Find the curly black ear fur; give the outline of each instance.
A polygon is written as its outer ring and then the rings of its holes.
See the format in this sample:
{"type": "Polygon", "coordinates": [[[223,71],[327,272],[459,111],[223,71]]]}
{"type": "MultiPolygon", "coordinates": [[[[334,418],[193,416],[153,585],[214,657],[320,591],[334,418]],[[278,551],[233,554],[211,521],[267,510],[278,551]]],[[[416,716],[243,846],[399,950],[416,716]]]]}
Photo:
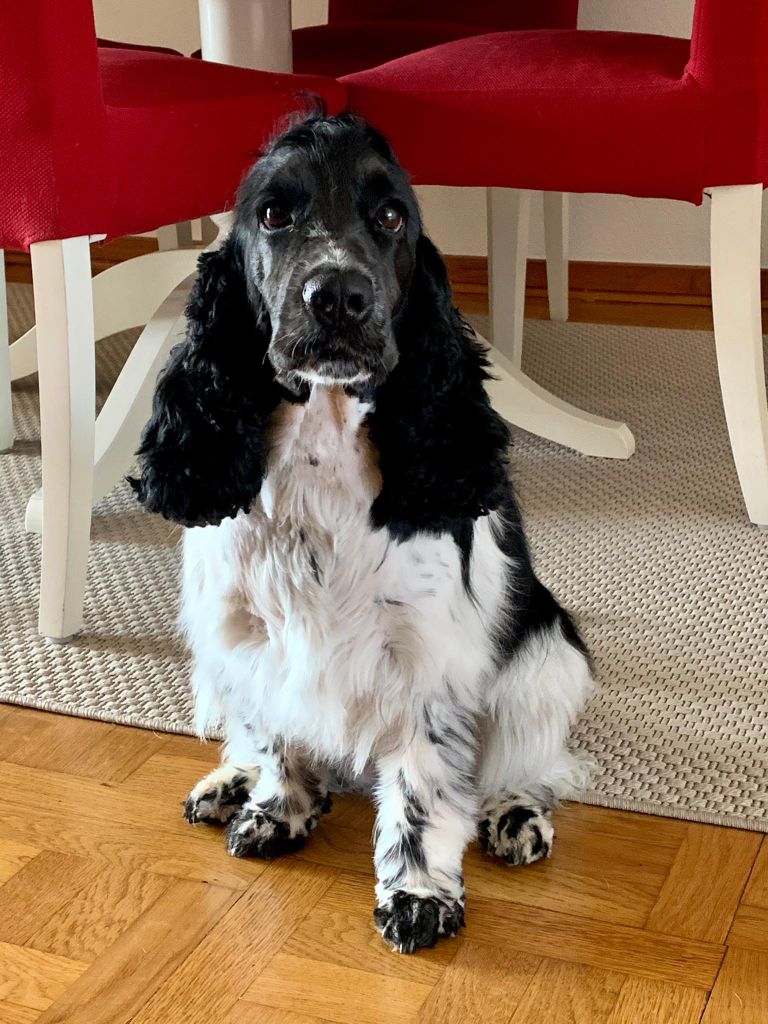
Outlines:
{"type": "Polygon", "coordinates": [[[174,348],[158,380],[151,419],[145,429],[138,453],[141,471],[139,480],[131,480],[139,500],[147,509],[186,526],[216,524],[250,506],[259,492],[264,472],[264,425],[282,395],[266,355],[270,334],[268,318],[257,297],[248,292],[238,244],[230,237],[219,250],[201,255],[198,266],[198,277],[187,308],[188,325],[186,340],[174,348]]]}
{"type": "Polygon", "coordinates": [[[488,364],[481,346],[452,303],[451,291],[444,262],[431,241],[423,234],[417,242],[416,263],[407,299],[394,324],[400,359],[390,376],[377,391],[375,409],[370,418],[371,437],[379,452],[383,486],[372,508],[373,525],[386,526],[394,536],[403,539],[418,531],[458,531],[462,522],[484,515],[503,504],[508,497],[507,460],[509,433],[506,424],[491,407],[484,387],[488,364]]]}

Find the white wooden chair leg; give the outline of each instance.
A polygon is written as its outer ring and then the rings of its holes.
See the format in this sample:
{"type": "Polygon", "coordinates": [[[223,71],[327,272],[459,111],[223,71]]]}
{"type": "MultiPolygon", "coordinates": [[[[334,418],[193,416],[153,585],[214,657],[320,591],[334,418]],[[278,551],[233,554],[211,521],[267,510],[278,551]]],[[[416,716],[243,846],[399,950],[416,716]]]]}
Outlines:
{"type": "MultiPolygon", "coordinates": [[[[174,344],[183,339],[186,328],[184,310],[193,281],[191,275],[163,304],[137,340],[96,420],[95,431],[95,461],[92,498],[94,505],[105,496],[122,480],[133,464],[143,428],[149,419],[156,380],[174,344]]],[[[25,528],[28,532],[41,533],[43,524],[43,492],[40,488],[28,500],[25,518],[25,528]]]]}
{"type": "Polygon", "coordinates": [[[95,353],[89,245],[87,236],[42,242],[31,245],[36,320],[38,328],[43,491],[43,527],[39,622],[40,633],[54,640],[67,640],[81,628],[90,532],[94,454],[95,389],[95,353]]]}
{"type": "Polygon", "coordinates": [[[157,229],[154,233],[158,243],[158,250],[162,252],[174,250],[179,247],[179,235],[176,224],[170,224],[157,229]]]}
{"type": "Polygon", "coordinates": [[[4,259],[4,252],[0,249],[0,453],[8,451],[13,447],[14,439],[14,428],[12,406],[10,354],[8,340],[8,321],[6,291],[4,259]]]}
{"type": "Polygon", "coordinates": [[[184,311],[194,279],[191,275],[165,301],[137,340],[96,421],[95,460],[93,499],[95,503],[109,493],[128,471],[133,463],[143,429],[150,417],[156,379],[165,362],[173,345],[184,338],[186,327],[184,311]]]}
{"type": "Polygon", "coordinates": [[[177,248],[190,248],[194,246],[194,231],[192,221],[183,221],[175,225],[176,231],[177,248]]]}
{"type": "Polygon", "coordinates": [[[154,233],[157,239],[159,251],[170,251],[176,249],[191,248],[194,244],[193,221],[183,221],[176,224],[168,225],[158,229],[154,233]]]}
{"type": "Polygon", "coordinates": [[[490,317],[490,337],[492,344],[517,366],[521,364],[530,214],[530,191],[490,187],[487,191],[489,313],[490,317]]]}
{"type": "Polygon", "coordinates": [[[526,375],[503,354],[492,348],[489,353],[493,364],[493,379],[488,381],[487,388],[493,405],[497,412],[513,425],[584,454],[606,458],[627,459],[633,454],[635,447],[634,437],[626,424],[589,413],[574,406],[551,394],[526,375]]]}
{"type": "Polygon", "coordinates": [[[522,356],[522,331],[525,312],[525,273],[528,262],[528,231],[530,223],[530,192],[524,189],[514,188],[488,188],[486,192],[488,223],[488,307],[491,339],[494,345],[519,367],[522,356]]]}
{"type": "Polygon", "coordinates": [[[723,402],[733,456],[749,518],[758,525],[768,526],[768,418],[761,318],[760,260],[762,184],[711,188],[711,264],[712,294],[716,349],[723,402]]]}
{"type": "Polygon", "coordinates": [[[568,320],[569,312],[569,198],[567,193],[543,192],[543,201],[548,300],[550,320],[563,322],[568,320]]]}
{"type": "MultiPolygon", "coordinates": [[[[113,266],[97,275],[92,282],[95,337],[97,341],[116,333],[146,324],[163,301],[182,281],[195,271],[200,250],[188,249],[175,249],[166,251],[150,253],[113,266]]],[[[11,379],[15,380],[37,371],[36,327],[32,327],[11,346],[11,379]]]]}

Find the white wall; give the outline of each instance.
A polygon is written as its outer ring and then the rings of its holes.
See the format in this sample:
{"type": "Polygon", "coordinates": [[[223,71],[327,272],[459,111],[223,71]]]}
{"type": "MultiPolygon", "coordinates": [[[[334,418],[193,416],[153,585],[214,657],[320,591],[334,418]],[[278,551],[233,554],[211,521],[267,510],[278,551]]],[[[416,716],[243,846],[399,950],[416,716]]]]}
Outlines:
{"type": "MultiPolygon", "coordinates": [[[[674,202],[641,200],[610,196],[581,195],[572,197],[572,255],[573,259],[661,263],[704,264],[708,262],[707,209],[674,202]]],[[[197,0],[94,0],[98,34],[124,40],[169,45],[188,53],[198,47],[197,0]]],[[[481,255],[486,252],[485,197],[482,189],[424,188],[420,194],[428,227],[438,245],[446,252],[481,255]]],[[[581,28],[653,32],[689,37],[695,0],[580,0],[580,24],[581,28]]],[[[292,0],[294,24],[298,26],[323,22],[327,16],[327,0],[292,0]]],[[[541,217],[533,214],[531,255],[543,256],[541,217]]],[[[768,265],[768,229],[764,233],[764,265],[768,265]]]]}

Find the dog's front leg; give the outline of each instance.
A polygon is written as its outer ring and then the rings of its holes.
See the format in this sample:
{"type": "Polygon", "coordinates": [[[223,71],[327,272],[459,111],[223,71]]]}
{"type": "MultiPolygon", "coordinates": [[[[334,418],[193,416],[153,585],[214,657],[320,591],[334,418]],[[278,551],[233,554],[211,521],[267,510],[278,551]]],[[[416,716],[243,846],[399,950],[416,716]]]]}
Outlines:
{"type": "Polygon", "coordinates": [[[377,878],[375,922],[385,941],[399,952],[412,952],[421,947],[432,947],[440,935],[455,936],[464,923],[464,887],[462,860],[465,847],[476,833],[477,801],[474,780],[476,753],[471,729],[458,727],[438,733],[424,723],[414,730],[405,728],[400,748],[377,760],[378,780],[376,788],[377,814],[375,860],[377,878]]]}
{"type": "Polygon", "coordinates": [[[229,853],[240,858],[250,856],[269,859],[301,848],[323,814],[330,810],[331,802],[328,792],[327,772],[323,767],[310,766],[305,755],[276,739],[260,750],[258,760],[259,776],[246,801],[227,826],[227,844],[229,853]]]}
{"type": "Polygon", "coordinates": [[[227,824],[227,843],[229,851],[233,856],[271,858],[300,848],[331,804],[328,794],[327,772],[324,767],[310,765],[306,756],[281,740],[266,738],[256,740],[249,736],[226,748],[229,754],[245,754],[243,761],[235,763],[229,759],[195,786],[185,804],[185,815],[190,822],[219,822],[227,824]]]}

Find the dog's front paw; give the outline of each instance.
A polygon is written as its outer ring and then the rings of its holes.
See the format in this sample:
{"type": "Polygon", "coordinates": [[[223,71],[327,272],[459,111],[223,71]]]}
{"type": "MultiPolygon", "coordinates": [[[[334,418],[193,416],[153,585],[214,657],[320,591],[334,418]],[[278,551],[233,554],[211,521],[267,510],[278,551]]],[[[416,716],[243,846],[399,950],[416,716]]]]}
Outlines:
{"type": "Polygon", "coordinates": [[[184,805],[184,816],[189,823],[208,822],[227,823],[248,800],[249,792],[256,785],[259,775],[258,769],[252,766],[242,767],[226,764],[220,767],[198,782],[189,795],[184,805]]]}
{"type": "Polygon", "coordinates": [[[376,925],[384,940],[397,952],[412,953],[421,948],[433,947],[440,936],[454,937],[464,925],[464,908],[460,902],[445,903],[434,897],[423,897],[397,890],[385,903],[373,912],[376,925]]]}
{"type": "Polygon", "coordinates": [[[274,817],[257,807],[243,807],[230,822],[227,829],[227,847],[230,854],[237,857],[254,857],[264,859],[273,859],[283,854],[294,852],[302,848],[306,841],[308,831],[303,829],[292,835],[289,823],[274,817]]]}
{"type": "Polygon", "coordinates": [[[486,852],[502,859],[511,865],[525,865],[550,856],[554,837],[554,829],[548,810],[510,802],[487,809],[487,816],[480,822],[478,832],[481,845],[486,852]]]}

